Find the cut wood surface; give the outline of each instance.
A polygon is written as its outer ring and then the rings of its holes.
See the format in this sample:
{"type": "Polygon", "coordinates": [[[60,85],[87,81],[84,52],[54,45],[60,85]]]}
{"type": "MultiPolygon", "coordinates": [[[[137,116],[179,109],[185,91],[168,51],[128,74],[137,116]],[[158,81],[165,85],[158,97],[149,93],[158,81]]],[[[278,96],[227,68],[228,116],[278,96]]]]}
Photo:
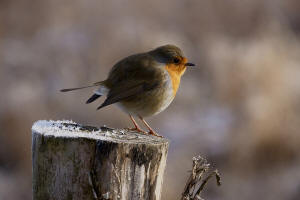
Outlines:
{"type": "Polygon", "coordinates": [[[140,199],[159,200],[161,195],[163,176],[165,167],[168,148],[168,140],[163,138],[120,129],[114,129],[103,127],[99,128],[88,126],[83,126],[70,121],[37,121],[32,128],[32,153],[33,175],[33,200],[40,200],[55,199],[60,200],[92,200],[97,199],[101,200],[105,199],[118,200],[135,200],[140,199]]]}

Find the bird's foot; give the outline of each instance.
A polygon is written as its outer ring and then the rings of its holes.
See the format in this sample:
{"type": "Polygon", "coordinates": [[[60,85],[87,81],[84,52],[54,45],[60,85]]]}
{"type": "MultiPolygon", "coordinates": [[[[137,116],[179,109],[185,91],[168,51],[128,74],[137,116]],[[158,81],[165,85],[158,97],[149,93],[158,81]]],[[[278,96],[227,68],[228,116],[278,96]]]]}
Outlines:
{"type": "Polygon", "coordinates": [[[159,137],[163,138],[164,137],[160,135],[155,132],[154,130],[150,129],[148,133],[148,134],[159,137]]]}
{"type": "Polygon", "coordinates": [[[147,132],[138,127],[133,127],[135,128],[125,128],[129,131],[134,131],[139,132],[145,134],[147,134],[147,132]]]}

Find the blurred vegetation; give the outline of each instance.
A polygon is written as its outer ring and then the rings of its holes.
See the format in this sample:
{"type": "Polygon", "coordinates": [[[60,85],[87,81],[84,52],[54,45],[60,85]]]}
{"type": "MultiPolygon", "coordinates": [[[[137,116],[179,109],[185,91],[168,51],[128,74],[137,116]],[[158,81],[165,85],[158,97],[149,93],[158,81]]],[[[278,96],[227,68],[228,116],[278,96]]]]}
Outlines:
{"type": "Polygon", "coordinates": [[[0,0],[0,142],[0,199],[13,200],[24,200],[31,199],[31,126],[34,121],[41,119],[72,119],[82,124],[124,127],[131,125],[127,116],[113,106],[96,112],[96,105],[84,105],[85,101],[93,91],[88,90],[65,94],[57,92],[62,88],[83,85],[104,79],[112,65],[124,56],[148,50],[164,44],[171,43],[181,47],[190,61],[196,63],[199,68],[188,70],[182,80],[181,86],[175,100],[167,110],[159,115],[148,120],[158,132],[171,140],[168,163],[164,181],[163,200],[179,199],[191,167],[190,158],[198,154],[205,155],[222,174],[224,184],[219,188],[211,184],[204,195],[207,199],[256,199],[273,200],[278,199],[295,200],[300,198],[300,160],[299,156],[300,142],[300,77],[300,1],[294,0],[277,1],[265,0],[229,0],[225,1],[215,0],[157,1],[119,0],[115,1],[73,0],[53,0],[49,1],[29,0],[20,1],[0,0]]]}

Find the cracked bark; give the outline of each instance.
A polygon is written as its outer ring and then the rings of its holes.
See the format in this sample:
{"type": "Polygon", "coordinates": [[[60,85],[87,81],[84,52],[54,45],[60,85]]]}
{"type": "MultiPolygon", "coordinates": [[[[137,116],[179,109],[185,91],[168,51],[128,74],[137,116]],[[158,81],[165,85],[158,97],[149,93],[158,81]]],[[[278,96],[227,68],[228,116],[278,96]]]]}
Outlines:
{"type": "Polygon", "coordinates": [[[115,200],[131,200],[140,199],[159,200],[161,191],[164,170],[165,168],[168,145],[168,140],[154,136],[142,135],[139,133],[113,129],[103,127],[99,129],[94,127],[87,126],[83,126],[73,123],[49,122],[49,126],[55,126],[56,129],[44,127],[41,129],[38,124],[33,126],[32,131],[32,152],[33,174],[33,200],[41,200],[52,199],[59,200],[66,200],[70,199],[77,200],[83,199],[88,200],[102,200],[106,199],[115,200]]]}

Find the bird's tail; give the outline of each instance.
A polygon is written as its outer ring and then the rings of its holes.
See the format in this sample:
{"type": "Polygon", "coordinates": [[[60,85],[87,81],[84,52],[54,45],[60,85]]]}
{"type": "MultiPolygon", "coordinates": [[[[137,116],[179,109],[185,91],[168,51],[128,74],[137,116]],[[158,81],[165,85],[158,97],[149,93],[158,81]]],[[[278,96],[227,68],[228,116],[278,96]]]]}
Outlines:
{"type": "Polygon", "coordinates": [[[109,91],[109,90],[103,83],[98,89],[94,91],[94,93],[86,102],[86,104],[92,103],[93,102],[97,99],[103,95],[107,95],[109,91]]]}
{"type": "Polygon", "coordinates": [[[93,102],[97,99],[103,95],[96,94],[94,93],[86,102],[86,104],[92,103],[93,102]]]}
{"type": "Polygon", "coordinates": [[[101,82],[97,82],[91,85],[81,87],[73,88],[62,89],[59,91],[63,92],[67,92],[71,91],[76,90],[87,88],[98,86],[103,84],[105,82],[103,81],[99,81],[101,82]]]}
{"type": "Polygon", "coordinates": [[[85,102],[88,104],[94,101],[103,95],[106,95],[108,92],[108,90],[106,86],[105,85],[105,81],[99,81],[101,82],[97,82],[91,85],[81,87],[73,88],[63,89],[59,91],[63,92],[67,92],[71,91],[76,90],[87,88],[98,86],[101,86],[96,90],[94,92],[94,94],[85,102]]]}

